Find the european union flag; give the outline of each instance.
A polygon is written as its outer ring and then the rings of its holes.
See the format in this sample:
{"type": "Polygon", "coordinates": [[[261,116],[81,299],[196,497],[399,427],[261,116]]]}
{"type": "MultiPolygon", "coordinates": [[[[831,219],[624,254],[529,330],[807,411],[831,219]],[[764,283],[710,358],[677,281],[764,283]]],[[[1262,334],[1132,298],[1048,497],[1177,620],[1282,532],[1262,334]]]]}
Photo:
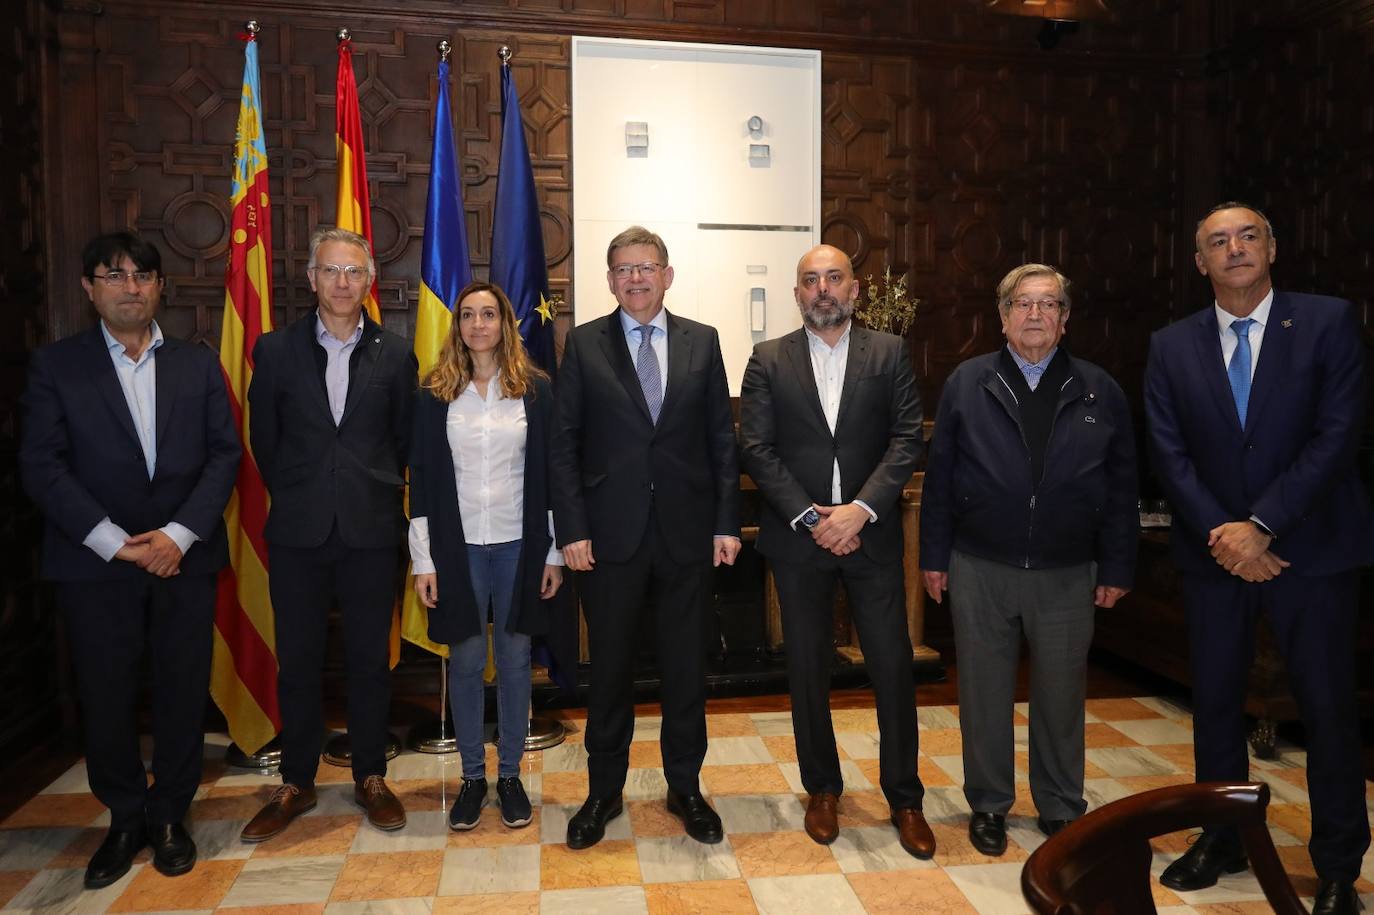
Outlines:
{"type": "Polygon", "coordinates": [[[553,321],[537,196],[518,98],[509,62],[501,64],[502,98],[502,142],[494,211],[490,279],[506,292],[513,304],[523,341],[532,360],[551,374],[554,370],[553,321]]]}

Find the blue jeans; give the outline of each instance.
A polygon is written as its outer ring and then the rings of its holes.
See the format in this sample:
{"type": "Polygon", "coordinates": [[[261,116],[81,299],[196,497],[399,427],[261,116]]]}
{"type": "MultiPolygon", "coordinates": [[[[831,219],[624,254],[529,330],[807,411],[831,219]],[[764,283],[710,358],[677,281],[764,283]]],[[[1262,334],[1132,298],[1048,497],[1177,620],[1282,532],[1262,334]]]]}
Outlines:
{"type": "Polygon", "coordinates": [[[484,713],[484,685],[482,677],[487,658],[486,622],[488,605],[492,612],[499,720],[498,777],[518,776],[528,727],[531,694],[530,637],[507,631],[522,541],[496,544],[466,546],[472,586],[479,610],[481,634],[450,646],[449,692],[455,733],[462,760],[464,778],[485,778],[483,735],[484,713]]]}

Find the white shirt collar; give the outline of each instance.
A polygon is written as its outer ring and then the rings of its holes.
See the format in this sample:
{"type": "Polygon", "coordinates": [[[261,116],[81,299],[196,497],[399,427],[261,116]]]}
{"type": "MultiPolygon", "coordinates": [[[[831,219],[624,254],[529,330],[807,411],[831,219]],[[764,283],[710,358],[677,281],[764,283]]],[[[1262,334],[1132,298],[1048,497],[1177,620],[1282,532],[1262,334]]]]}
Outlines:
{"type": "MultiPolygon", "coordinates": [[[[1262,329],[1266,327],[1274,296],[1273,286],[1251,313],[1247,317],[1254,320],[1262,329]]],[[[1223,337],[1231,333],[1231,324],[1240,319],[1220,307],[1214,300],[1214,309],[1220,333],[1223,337]]]]}
{"type": "Polygon", "coordinates": [[[852,319],[847,323],[844,331],[833,347],[803,323],[803,328],[807,336],[809,346],[813,349],[819,348],[824,351],[836,351],[847,345],[850,338],[853,323],[852,319]]]}
{"type": "MultiPolygon", "coordinates": [[[[118,355],[126,355],[125,346],[114,337],[102,318],[99,324],[107,349],[114,352],[118,355]]],[[[163,344],[164,337],[156,320],[152,320],[149,325],[151,337],[148,347],[140,355],[140,359],[144,355],[152,352],[163,344]]]]}
{"type": "MultiPolygon", "coordinates": [[[[641,325],[638,321],[622,308],[619,313],[623,331],[628,336],[634,332],[641,325]]],[[[667,329],[667,315],[666,308],[660,308],[657,314],[648,322],[649,326],[659,329],[665,336],[667,329]]]]}

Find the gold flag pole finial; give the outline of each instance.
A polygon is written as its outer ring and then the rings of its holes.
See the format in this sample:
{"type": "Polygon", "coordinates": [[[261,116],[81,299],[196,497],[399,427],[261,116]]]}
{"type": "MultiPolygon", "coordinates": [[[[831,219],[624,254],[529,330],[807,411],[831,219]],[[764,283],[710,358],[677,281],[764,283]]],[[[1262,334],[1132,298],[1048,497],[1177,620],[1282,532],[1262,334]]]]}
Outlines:
{"type": "Polygon", "coordinates": [[[448,40],[443,39],[438,42],[436,47],[440,57],[441,62],[447,63],[449,59],[452,50],[452,46],[448,40]]]}
{"type": "Polygon", "coordinates": [[[513,53],[508,45],[502,45],[498,51],[498,55],[503,65],[509,65],[513,53]]]}
{"type": "Polygon", "coordinates": [[[351,34],[347,26],[339,29],[336,35],[336,39],[340,42],[351,40],[351,34]]]}
{"type": "Polygon", "coordinates": [[[256,36],[261,30],[257,19],[250,19],[245,24],[245,31],[251,35],[256,36]]]}

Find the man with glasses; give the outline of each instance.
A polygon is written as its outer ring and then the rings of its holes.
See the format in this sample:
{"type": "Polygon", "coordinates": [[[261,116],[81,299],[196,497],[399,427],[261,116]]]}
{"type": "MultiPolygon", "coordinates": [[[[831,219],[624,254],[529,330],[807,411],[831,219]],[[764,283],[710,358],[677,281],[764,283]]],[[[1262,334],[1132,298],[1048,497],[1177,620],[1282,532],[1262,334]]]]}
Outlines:
{"type": "Polygon", "coordinates": [[[1122,388],[1101,368],[1071,355],[1061,343],[1070,311],[1069,281],[1051,266],[1027,263],[1010,271],[996,289],[1006,347],[961,363],[945,383],[937,412],[923,491],[920,560],[926,592],[938,603],[949,589],[957,655],[965,795],[972,812],[968,838],[983,855],[1000,856],[1007,847],[1007,814],[1015,800],[1013,707],[1022,635],[1030,647],[1030,789],[1041,831],[1050,836],[1087,811],[1084,797],[1086,664],[1096,607],[1111,608],[1132,586],[1138,537],[1136,457],[1131,416],[1122,388]]]}
{"type": "Polygon", "coordinates": [[[87,775],[92,793],[110,809],[110,827],[84,874],[86,888],[106,887],[124,876],[141,847],[151,844],[155,869],[170,877],[191,871],[198,852],[182,822],[200,782],[204,742],[203,721],[209,681],[217,572],[229,561],[222,514],[233,487],[241,453],[222,374],[213,350],[165,337],[155,318],[164,288],[159,249],[130,232],[95,237],[83,250],[83,287],[100,318],[97,326],[35,351],[25,392],[20,467],[26,491],[45,516],[42,575],[56,584],[82,709],[87,775]],[[148,784],[140,752],[136,711],[144,655],[152,672],[153,735],[152,784],[148,784]]]}
{"type": "Polygon", "coordinates": [[[589,798],[568,823],[567,842],[574,849],[588,848],[602,839],[607,821],[620,814],[634,724],[634,672],[642,628],[653,628],[661,683],[661,748],[669,811],[682,819],[688,835],[702,843],[717,843],[723,836],[720,820],[702,796],[698,778],[707,743],[705,716],[705,612],[711,597],[711,567],[733,563],[738,552],[738,468],[729,394],[717,330],[666,312],[662,301],[675,276],[662,238],[636,225],[617,235],[609,244],[607,281],[620,308],[569,333],[557,382],[557,408],[551,472],[557,539],[569,568],[577,571],[588,629],[592,677],[585,744],[589,758],[589,798]]]}
{"type": "Polygon", "coordinates": [[[278,692],[282,721],[282,785],[242,832],[243,842],[261,842],[282,832],[294,817],[316,806],[315,778],[323,739],[322,679],[329,608],[337,603],[343,634],[354,799],[374,827],[390,831],[406,825],[404,807],[385,784],[385,739],[390,696],[389,635],[405,530],[401,499],[418,366],[409,343],[366,317],[362,304],[377,272],[367,240],[340,228],[320,228],[311,237],[307,274],[318,307],[292,324],[260,338],[254,349],[254,374],[249,390],[250,444],[272,502],[266,526],[279,673],[278,692]]]}
{"type": "Polygon", "coordinates": [[[921,860],[933,857],[936,840],[922,813],[924,789],[917,772],[918,742],[911,645],[906,617],[900,496],[917,465],[922,449],[922,412],[905,339],[855,326],[851,320],[860,288],[848,256],[834,246],[818,245],[799,260],[795,293],[804,328],[756,347],[745,371],[740,400],[743,463],[763,497],[757,549],[768,558],[780,600],[796,748],[802,784],[810,795],[803,828],[816,843],[829,844],[838,837],[837,803],[844,786],[828,703],[833,658],[834,583],[843,582],[875,695],[879,733],[879,778],[902,849],[921,860]]]}

